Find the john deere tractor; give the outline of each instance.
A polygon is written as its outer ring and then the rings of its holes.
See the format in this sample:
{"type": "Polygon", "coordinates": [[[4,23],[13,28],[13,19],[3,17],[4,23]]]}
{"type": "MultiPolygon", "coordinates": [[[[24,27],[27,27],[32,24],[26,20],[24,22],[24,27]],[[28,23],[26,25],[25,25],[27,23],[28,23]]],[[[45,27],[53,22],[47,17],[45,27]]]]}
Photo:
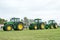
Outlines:
{"type": "Polygon", "coordinates": [[[42,19],[35,19],[33,24],[32,22],[29,27],[30,30],[35,30],[40,29],[44,29],[45,25],[43,21],[42,23],[42,19]]]}
{"type": "Polygon", "coordinates": [[[51,29],[59,27],[58,26],[56,22],[54,21],[56,20],[50,20],[49,19],[48,24],[45,25],[46,30],[47,29],[50,28],[51,29]]]}
{"type": "Polygon", "coordinates": [[[3,30],[6,31],[11,31],[12,29],[15,30],[23,30],[24,26],[22,22],[20,22],[20,18],[11,18],[9,22],[4,23],[3,30]]]}

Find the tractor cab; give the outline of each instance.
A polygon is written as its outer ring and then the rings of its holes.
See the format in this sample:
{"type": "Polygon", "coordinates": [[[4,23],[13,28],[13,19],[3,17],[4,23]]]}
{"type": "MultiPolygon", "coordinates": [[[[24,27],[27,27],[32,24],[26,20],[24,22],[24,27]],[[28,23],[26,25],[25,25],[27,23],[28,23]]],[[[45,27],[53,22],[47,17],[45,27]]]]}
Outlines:
{"type": "Polygon", "coordinates": [[[56,23],[55,20],[50,20],[49,19],[48,24],[52,24],[56,23]]]}
{"type": "Polygon", "coordinates": [[[10,21],[13,22],[20,22],[20,18],[11,18],[10,21]]]}
{"type": "Polygon", "coordinates": [[[35,19],[34,22],[37,23],[41,23],[42,21],[42,19],[35,19]]]}

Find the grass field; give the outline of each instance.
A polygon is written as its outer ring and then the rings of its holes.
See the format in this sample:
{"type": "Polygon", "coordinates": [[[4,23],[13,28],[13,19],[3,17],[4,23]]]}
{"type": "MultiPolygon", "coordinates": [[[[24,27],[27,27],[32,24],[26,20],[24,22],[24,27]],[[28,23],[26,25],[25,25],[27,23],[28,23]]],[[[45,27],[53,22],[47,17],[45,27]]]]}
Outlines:
{"type": "Polygon", "coordinates": [[[29,30],[17,31],[5,31],[1,30],[0,33],[0,40],[60,40],[60,28],[56,29],[49,29],[45,30],[47,29],[43,30],[29,30]]]}

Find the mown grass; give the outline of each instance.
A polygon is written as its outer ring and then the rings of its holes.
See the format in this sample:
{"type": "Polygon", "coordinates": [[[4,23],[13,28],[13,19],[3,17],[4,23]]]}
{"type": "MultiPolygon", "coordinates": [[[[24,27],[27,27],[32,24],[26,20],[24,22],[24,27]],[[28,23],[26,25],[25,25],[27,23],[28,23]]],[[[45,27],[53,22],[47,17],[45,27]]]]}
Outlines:
{"type": "Polygon", "coordinates": [[[1,30],[0,33],[0,40],[60,40],[60,28],[56,29],[49,29],[45,30],[47,29],[41,30],[29,30],[17,31],[5,31],[1,30]]]}

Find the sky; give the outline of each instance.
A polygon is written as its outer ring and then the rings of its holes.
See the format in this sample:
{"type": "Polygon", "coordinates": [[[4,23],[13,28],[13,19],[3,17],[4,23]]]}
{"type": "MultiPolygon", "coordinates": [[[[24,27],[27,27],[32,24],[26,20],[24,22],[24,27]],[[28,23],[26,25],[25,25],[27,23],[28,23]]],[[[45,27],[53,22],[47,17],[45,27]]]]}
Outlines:
{"type": "Polygon", "coordinates": [[[60,0],[0,0],[0,17],[8,20],[13,17],[19,17],[17,18],[24,19],[22,18],[26,17],[30,19],[40,18],[41,19],[47,21],[48,20],[52,20],[50,19],[56,20],[59,24],[60,22],[60,0]]]}

